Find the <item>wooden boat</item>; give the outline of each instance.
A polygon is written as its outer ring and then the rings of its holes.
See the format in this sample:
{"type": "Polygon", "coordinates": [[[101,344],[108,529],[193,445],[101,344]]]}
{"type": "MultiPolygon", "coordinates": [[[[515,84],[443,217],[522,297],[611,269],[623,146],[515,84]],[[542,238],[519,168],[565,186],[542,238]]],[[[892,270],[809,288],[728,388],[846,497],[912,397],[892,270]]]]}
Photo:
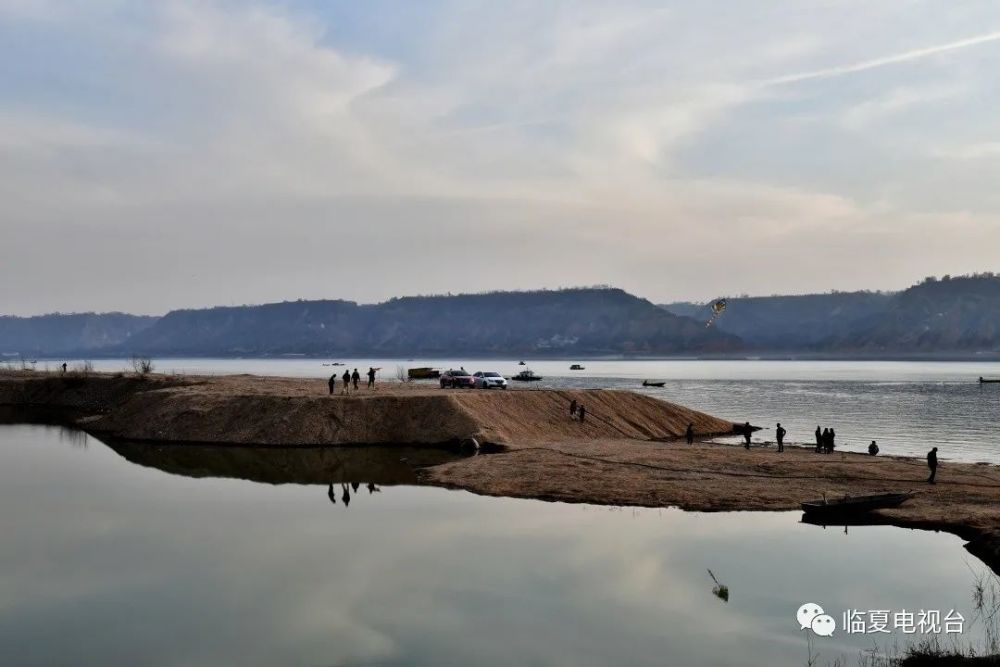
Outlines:
{"type": "Polygon", "coordinates": [[[516,374],[511,377],[512,380],[529,382],[532,381],[538,381],[543,379],[542,376],[537,375],[529,369],[526,369],[516,374]]]}
{"type": "Polygon", "coordinates": [[[1000,379],[990,379],[980,376],[978,381],[982,384],[991,383],[1000,383],[1000,379]]]}
{"type": "Polygon", "coordinates": [[[408,375],[409,379],[435,379],[439,378],[441,373],[440,370],[426,367],[422,367],[418,368],[414,368],[408,369],[408,375]]]}
{"type": "Polygon", "coordinates": [[[665,381],[654,381],[652,382],[645,380],[642,382],[642,386],[647,387],[665,387],[665,381]]]}
{"type": "Polygon", "coordinates": [[[579,364],[574,364],[570,366],[570,370],[585,370],[585,367],[579,364]]]}
{"type": "Polygon", "coordinates": [[[527,364],[522,360],[518,362],[518,365],[523,366],[527,364]]]}
{"type": "Polygon", "coordinates": [[[897,507],[916,494],[912,492],[905,493],[886,493],[861,496],[845,496],[839,499],[821,499],[801,503],[801,509],[807,516],[815,518],[822,517],[832,517],[866,513],[874,510],[897,507]]]}

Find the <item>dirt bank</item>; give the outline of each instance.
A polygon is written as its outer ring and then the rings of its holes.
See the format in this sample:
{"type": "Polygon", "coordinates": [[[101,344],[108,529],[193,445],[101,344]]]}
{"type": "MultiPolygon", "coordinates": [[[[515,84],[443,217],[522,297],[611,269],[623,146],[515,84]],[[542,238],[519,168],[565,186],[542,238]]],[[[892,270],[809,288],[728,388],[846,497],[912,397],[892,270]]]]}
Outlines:
{"type": "MultiPolygon", "coordinates": [[[[943,451],[938,485],[926,485],[927,468],[922,460],[842,453],[823,455],[790,446],[783,454],[758,445],[751,449],[702,442],[687,446],[680,438],[690,421],[699,435],[730,432],[732,422],[632,392],[597,390],[440,390],[433,384],[382,383],[376,390],[329,396],[324,380],[232,376],[218,377],[135,377],[96,375],[83,378],[26,374],[0,377],[0,403],[25,414],[35,409],[63,410],[75,424],[104,438],[162,443],[203,443],[263,446],[388,444],[438,445],[470,439],[501,445],[501,452],[439,463],[420,472],[421,483],[464,489],[483,494],[614,505],[675,506],[691,510],[796,510],[802,501],[822,495],[861,495],[874,492],[919,490],[920,494],[900,508],[875,513],[870,520],[904,526],[946,530],[973,541],[968,548],[996,568],[1000,565],[1000,467],[951,463],[943,451]],[[583,424],[569,418],[568,405],[572,398],[587,406],[589,417],[583,424]]],[[[198,469],[200,455],[188,449],[181,458],[163,452],[140,462],[151,466],[168,459],[174,471],[198,469]]],[[[318,453],[311,460],[325,469],[324,480],[344,461],[318,453]]],[[[234,466],[232,458],[214,451],[219,467],[234,466]]],[[[252,477],[267,478],[267,457],[252,477]]],[[[137,450],[126,457],[138,460],[145,453],[137,450]]]]}
{"type": "Polygon", "coordinates": [[[90,432],[110,438],[140,441],[233,444],[277,445],[444,444],[475,438],[480,443],[523,446],[531,443],[585,440],[663,440],[681,436],[690,422],[699,434],[731,432],[733,423],[633,392],[602,390],[442,390],[432,383],[381,383],[375,389],[329,395],[325,380],[231,376],[151,376],[143,378],[97,374],[86,377],[23,374],[0,378],[0,404],[34,409],[55,408],[73,412],[73,422],[90,432]],[[568,405],[574,399],[588,408],[589,416],[584,424],[569,419],[568,405]]]}

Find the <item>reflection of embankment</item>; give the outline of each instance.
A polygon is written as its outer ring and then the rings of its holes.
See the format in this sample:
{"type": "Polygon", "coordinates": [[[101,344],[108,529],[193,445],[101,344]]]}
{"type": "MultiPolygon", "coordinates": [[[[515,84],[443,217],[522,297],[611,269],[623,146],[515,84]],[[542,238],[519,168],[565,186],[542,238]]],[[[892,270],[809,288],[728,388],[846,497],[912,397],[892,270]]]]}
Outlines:
{"type": "Polygon", "coordinates": [[[459,455],[446,451],[423,447],[399,447],[383,448],[361,447],[305,447],[289,448],[138,443],[122,441],[110,441],[105,444],[130,462],[169,473],[193,478],[212,477],[243,479],[268,484],[291,484],[372,483],[380,485],[413,484],[417,482],[415,468],[431,466],[458,459],[459,455]]]}

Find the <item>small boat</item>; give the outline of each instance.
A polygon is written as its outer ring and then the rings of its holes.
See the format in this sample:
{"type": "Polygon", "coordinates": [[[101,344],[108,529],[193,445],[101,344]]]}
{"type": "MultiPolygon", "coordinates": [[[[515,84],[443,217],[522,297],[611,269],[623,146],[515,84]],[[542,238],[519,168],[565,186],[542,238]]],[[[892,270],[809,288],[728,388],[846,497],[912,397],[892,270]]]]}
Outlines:
{"type": "Polygon", "coordinates": [[[1000,379],[990,379],[980,376],[978,380],[980,384],[995,383],[1000,383],[1000,379]]]}
{"type": "Polygon", "coordinates": [[[651,381],[645,380],[642,382],[642,386],[647,387],[665,387],[665,381],[651,381]]]}
{"type": "Polygon", "coordinates": [[[441,372],[437,369],[426,367],[421,367],[419,368],[410,368],[407,372],[409,379],[435,379],[440,378],[441,372]]]}
{"type": "Polygon", "coordinates": [[[538,381],[543,379],[542,376],[539,376],[529,369],[526,369],[516,374],[511,377],[512,380],[529,382],[532,381],[538,381]]]}
{"type": "Polygon", "coordinates": [[[519,367],[520,366],[524,366],[527,364],[522,360],[518,362],[519,367]]]}
{"type": "Polygon", "coordinates": [[[579,364],[574,364],[570,366],[570,370],[585,370],[585,367],[579,364]]]}
{"type": "Polygon", "coordinates": [[[801,503],[801,509],[808,517],[830,517],[865,513],[875,510],[897,507],[916,494],[912,492],[905,493],[886,493],[861,496],[846,496],[842,498],[829,500],[825,498],[801,503]]]}

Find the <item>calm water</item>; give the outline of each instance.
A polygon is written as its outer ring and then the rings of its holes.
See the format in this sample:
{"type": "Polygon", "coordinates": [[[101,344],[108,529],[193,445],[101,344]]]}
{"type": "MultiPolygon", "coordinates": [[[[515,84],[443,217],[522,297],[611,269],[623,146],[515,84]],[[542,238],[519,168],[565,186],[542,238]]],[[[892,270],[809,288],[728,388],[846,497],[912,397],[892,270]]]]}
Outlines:
{"type": "MultiPolygon", "coordinates": [[[[773,437],[774,424],[780,421],[788,431],[789,441],[814,442],[813,430],[818,425],[835,427],[839,449],[865,451],[870,440],[877,440],[883,453],[923,456],[931,446],[939,446],[941,459],[1000,463],[1000,384],[978,385],[978,376],[1000,378],[1000,362],[925,362],[675,361],[584,361],[585,371],[568,371],[571,361],[532,361],[529,366],[546,379],[533,386],[630,388],[740,422],[747,420],[771,428],[758,434],[761,441],[773,437]],[[668,383],[661,389],[640,387],[641,379],[657,379],[668,383]]],[[[324,367],[321,360],[295,358],[278,360],[206,359],[178,359],[157,361],[160,371],[212,373],[239,373],[323,377],[343,368],[324,367]]],[[[520,369],[516,361],[434,360],[395,361],[361,359],[345,361],[350,368],[382,367],[382,376],[394,379],[397,366],[465,367],[470,370],[495,370],[511,376],[520,369]]],[[[126,362],[119,360],[95,362],[98,369],[121,370],[126,362]]]]}
{"type": "MultiPolygon", "coordinates": [[[[625,510],[480,497],[462,492],[405,486],[409,473],[398,457],[419,458],[413,451],[382,458],[368,450],[353,453],[116,445],[118,452],[90,437],[54,428],[0,425],[0,664],[7,665],[714,665],[803,665],[808,658],[805,634],[795,623],[794,613],[802,602],[817,602],[838,619],[844,609],[956,609],[971,620],[973,574],[984,569],[954,536],[884,527],[824,528],[799,523],[797,514],[701,514],[667,510],[625,510]],[[731,590],[728,604],[714,596],[707,567],[731,590]]],[[[813,641],[821,665],[843,654],[851,665],[870,638],[839,634],[813,641]]],[[[966,626],[965,641],[979,642],[980,627],[966,626]]]]}

